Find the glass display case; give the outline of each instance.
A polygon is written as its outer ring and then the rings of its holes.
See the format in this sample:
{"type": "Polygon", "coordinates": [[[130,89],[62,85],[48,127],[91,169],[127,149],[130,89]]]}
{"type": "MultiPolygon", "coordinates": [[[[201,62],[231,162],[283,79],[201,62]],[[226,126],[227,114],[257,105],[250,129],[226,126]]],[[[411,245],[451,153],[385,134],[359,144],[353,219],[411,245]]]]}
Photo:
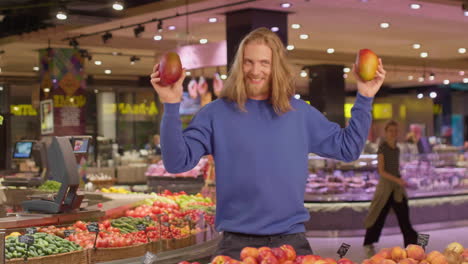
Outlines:
{"type": "MultiPolygon", "coordinates": [[[[309,176],[307,181],[305,198],[305,202],[340,202],[371,201],[380,176],[377,172],[377,154],[362,154],[358,160],[348,163],[320,157],[312,154],[309,157],[309,176]]],[[[410,198],[419,198],[468,194],[468,152],[461,152],[461,149],[452,147],[448,148],[434,148],[434,152],[429,154],[416,154],[407,146],[401,145],[400,170],[402,176],[408,184],[407,191],[410,198]]]]}

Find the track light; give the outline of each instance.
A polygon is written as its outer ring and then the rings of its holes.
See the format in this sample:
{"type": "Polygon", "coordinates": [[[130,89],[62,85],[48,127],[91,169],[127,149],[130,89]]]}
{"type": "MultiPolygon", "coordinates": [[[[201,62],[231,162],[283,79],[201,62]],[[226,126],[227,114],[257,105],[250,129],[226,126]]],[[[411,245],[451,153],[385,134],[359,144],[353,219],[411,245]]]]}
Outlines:
{"type": "Polygon", "coordinates": [[[112,6],[114,10],[120,11],[124,9],[124,6],[123,1],[114,1],[113,5],[112,6]]]}
{"type": "Polygon", "coordinates": [[[135,28],[134,29],[134,33],[135,37],[137,37],[138,38],[141,34],[142,33],[145,31],[145,27],[141,25],[139,25],[135,28]]]}
{"type": "Polygon", "coordinates": [[[71,40],[70,38],[69,45],[75,49],[77,49],[79,45],[78,41],[74,38],[72,38],[71,40]]]}
{"type": "Polygon", "coordinates": [[[131,56],[130,58],[130,62],[133,66],[138,60],[139,62],[140,58],[136,56],[131,56]]]}
{"type": "Polygon", "coordinates": [[[161,20],[160,19],[157,26],[158,32],[162,32],[163,30],[163,21],[161,20]]]}
{"type": "Polygon", "coordinates": [[[102,34],[102,40],[105,45],[109,39],[110,40],[112,38],[112,34],[110,32],[106,32],[103,36],[102,34]]]}

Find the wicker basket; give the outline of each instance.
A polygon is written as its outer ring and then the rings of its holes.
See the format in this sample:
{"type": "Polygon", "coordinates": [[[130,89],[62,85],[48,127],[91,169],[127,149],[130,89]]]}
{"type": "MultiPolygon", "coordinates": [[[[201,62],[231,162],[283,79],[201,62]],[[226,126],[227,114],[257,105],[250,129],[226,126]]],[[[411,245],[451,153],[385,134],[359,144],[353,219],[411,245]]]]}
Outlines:
{"type": "Polygon", "coordinates": [[[96,189],[107,188],[114,186],[116,181],[115,179],[110,179],[112,180],[102,180],[90,181],[95,187],[96,189]]]}
{"type": "Polygon", "coordinates": [[[23,258],[19,258],[13,259],[6,261],[6,264],[22,264],[26,263],[31,264],[45,264],[43,263],[52,264],[62,264],[66,263],[81,264],[89,264],[88,257],[88,253],[84,250],[79,251],[75,251],[71,252],[52,255],[30,258],[25,263],[23,258]]]}
{"type": "Polygon", "coordinates": [[[108,248],[87,249],[88,255],[89,263],[93,263],[123,259],[142,256],[148,251],[149,243],[144,243],[146,244],[142,244],[131,246],[124,247],[108,248]]]}

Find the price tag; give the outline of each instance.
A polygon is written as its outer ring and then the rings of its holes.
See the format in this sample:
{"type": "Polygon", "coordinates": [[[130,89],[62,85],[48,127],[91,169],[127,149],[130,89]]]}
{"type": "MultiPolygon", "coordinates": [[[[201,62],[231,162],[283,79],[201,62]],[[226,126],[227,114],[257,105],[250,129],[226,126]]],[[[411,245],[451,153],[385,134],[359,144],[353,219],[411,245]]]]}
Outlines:
{"type": "Polygon", "coordinates": [[[139,231],[146,231],[146,225],[144,224],[137,224],[136,227],[139,231]]]}
{"type": "Polygon", "coordinates": [[[429,239],[430,235],[428,234],[418,234],[417,240],[417,244],[424,248],[425,250],[425,248],[428,244],[429,243],[429,239]]]}
{"type": "Polygon", "coordinates": [[[146,221],[152,221],[152,220],[151,216],[148,215],[144,217],[146,221]]]}
{"type": "Polygon", "coordinates": [[[170,225],[168,222],[164,222],[161,224],[167,227],[171,226],[170,225]]]}
{"type": "Polygon", "coordinates": [[[37,233],[37,228],[35,227],[31,227],[26,229],[26,234],[32,235],[36,233],[37,233]]]}
{"type": "Polygon", "coordinates": [[[342,243],[342,244],[338,250],[337,253],[340,257],[341,258],[343,258],[347,253],[350,247],[350,245],[345,243],[342,243]]]}
{"type": "Polygon", "coordinates": [[[88,231],[91,232],[99,232],[99,228],[98,223],[94,222],[93,222],[87,225],[87,227],[88,231]]]}
{"type": "Polygon", "coordinates": [[[75,233],[77,231],[73,230],[64,230],[64,236],[67,237],[75,233]]]}
{"type": "Polygon", "coordinates": [[[34,243],[34,237],[31,235],[23,235],[19,237],[19,242],[27,244],[29,246],[33,245],[34,243]]]}
{"type": "Polygon", "coordinates": [[[144,256],[143,263],[146,264],[151,264],[155,263],[155,261],[159,258],[156,255],[150,252],[146,252],[146,254],[144,256]]]}

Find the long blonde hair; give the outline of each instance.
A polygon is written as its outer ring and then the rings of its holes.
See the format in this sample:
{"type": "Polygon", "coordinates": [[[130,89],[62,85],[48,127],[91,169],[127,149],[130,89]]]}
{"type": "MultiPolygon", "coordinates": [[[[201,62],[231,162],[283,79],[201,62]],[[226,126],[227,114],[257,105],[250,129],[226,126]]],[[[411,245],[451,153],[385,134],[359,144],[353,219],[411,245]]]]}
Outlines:
{"type": "Polygon", "coordinates": [[[271,94],[269,100],[277,114],[282,114],[292,110],[290,100],[295,91],[293,76],[290,65],[286,57],[286,49],[278,36],[267,28],[258,28],[250,33],[241,41],[224,88],[220,97],[236,103],[238,107],[241,111],[246,111],[245,106],[248,97],[244,81],[243,65],[244,49],[246,45],[253,42],[267,45],[272,50],[271,81],[271,94]]]}

